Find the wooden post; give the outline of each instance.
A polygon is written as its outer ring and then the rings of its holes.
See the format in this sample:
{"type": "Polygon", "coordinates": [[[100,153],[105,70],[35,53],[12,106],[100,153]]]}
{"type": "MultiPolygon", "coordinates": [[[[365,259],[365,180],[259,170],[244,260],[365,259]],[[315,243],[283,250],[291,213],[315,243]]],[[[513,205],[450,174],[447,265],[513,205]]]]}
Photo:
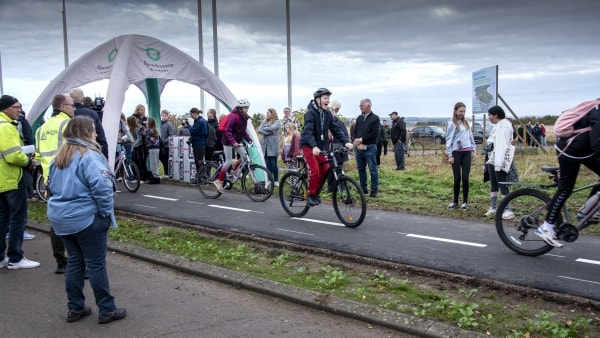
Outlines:
{"type": "MultiPolygon", "coordinates": [[[[520,126],[522,123],[521,121],[509,106],[499,93],[498,94],[497,96],[513,116],[515,120],[520,126]]],[[[524,133],[528,133],[531,138],[532,142],[535,142],[541,150],[545,153],[547,153],[547,151],[535,138],[527,129],[525,125],[524,132],[524,133]]],[[[518,137],[520,136],[519,134],[518,137]]]]}

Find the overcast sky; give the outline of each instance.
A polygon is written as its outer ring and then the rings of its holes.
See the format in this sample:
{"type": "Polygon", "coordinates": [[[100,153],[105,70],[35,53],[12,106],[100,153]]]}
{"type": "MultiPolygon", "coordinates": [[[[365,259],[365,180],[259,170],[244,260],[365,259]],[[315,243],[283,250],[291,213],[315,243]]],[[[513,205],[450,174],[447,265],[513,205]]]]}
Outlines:
{"type": "MultiPolygon", "coordinates": [[[[342,113],[349,118],[357,116],[359,99],[367,97],[373,101],[373,111],[383,117],[395,110],[404,116],[450,116],[455,102],[464,101],[470,114],[472,103],[472,73],[483,68],[499,65],[498,91],[518,115],[554,115],[584,100],[600,97],[600,20],[600,0],[532,0],[478,1],[376,0],[368,1],[328,0],[291,0],[292,109],[305,108],[317,87],[328,87],[342,104],[342,113]]],[[[281,115],[288,102],[285,9],[285,0],[217,0],[219,75],[236,97],[251,101],[250,113],[263,112],[272,106],[281,115]]],[[[150,36],[171,44],[198,60],[197,0],[148,1],[134,0],[66,0],[69,58],[71,62],[100,44],[118,35],[135,34],[150,36]]],[[[0,0],[0,52],[2,67],[3,92],[18,97],[27,111],[49,82],[64,69],[62,10],[62,0],[0,0]]],[[[173,80],[163,92],[162,107],[181,115],[200,103],[199,89],[173,80]]],[[[213,71],[212,0],[203,0],[204,65],[213,71]]],[[[133,85],[127,93],[123,111],[129,116],[137,103],[146,103],[140,91],[133,85]]],[[[106,95],[107,82],[100,82],[82,87],[88,96],[106,95]]],[[[206,109],[214,106],[214,99],[207,97],[206,109]]]]}

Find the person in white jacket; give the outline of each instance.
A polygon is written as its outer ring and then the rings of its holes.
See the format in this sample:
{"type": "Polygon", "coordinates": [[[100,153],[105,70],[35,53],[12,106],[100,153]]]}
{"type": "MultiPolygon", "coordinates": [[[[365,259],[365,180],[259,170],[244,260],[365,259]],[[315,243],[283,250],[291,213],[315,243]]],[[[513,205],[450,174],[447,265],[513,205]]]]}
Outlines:
{"type": "MultiPolygon", "coordinates": [[[[508,173],[501,170],[502,165],[506,152],[512,141],[514,131],[512,123],[506,117],[504,110],[498,106],[493,106],[488,111],[488,116],[490,121],[494,126],[486,142],[488,149],[493,149],[489,155],[489,159],[486,163],[487,169],[490,179],[491,184],[490,195],[490,209],[486,212],[485,216],[495,215],[499,190],[503,197],[509,193],[508,187],[504,184],[500,184],[497,182],[506,182],[508,173]]],[[[503,219],[511,219],[515,216],[508,205],[502,215],[503,219]]]]}

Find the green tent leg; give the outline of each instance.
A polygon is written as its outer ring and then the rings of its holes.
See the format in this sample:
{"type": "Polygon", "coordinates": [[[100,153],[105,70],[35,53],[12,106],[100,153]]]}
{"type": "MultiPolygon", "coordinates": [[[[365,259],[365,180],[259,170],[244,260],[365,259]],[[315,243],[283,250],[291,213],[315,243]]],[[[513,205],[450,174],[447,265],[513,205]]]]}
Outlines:
{"type": "Polygon", "coordinates": [[[151,117],[155,119],[159,128],[160,128],[160,94],[159,89],[158,82],[156,78],[149,78],[145,80],[147,93],[148,117],[151,117]]]}

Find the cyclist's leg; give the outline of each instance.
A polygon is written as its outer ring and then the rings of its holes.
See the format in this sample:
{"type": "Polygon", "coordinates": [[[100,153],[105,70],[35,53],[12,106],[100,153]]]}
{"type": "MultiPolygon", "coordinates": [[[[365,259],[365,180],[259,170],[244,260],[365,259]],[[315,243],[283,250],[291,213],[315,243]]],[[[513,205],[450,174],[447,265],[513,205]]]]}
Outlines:
{"type": "Polygon", "coordinates": [[[218,181],[224,181],[228,170],[231,165],[233,157],[233,147],[228,145],[223,145],[223,148],[225,157],[225,161],[222,167],[218,177],[218,181]]]}
{"type": "Polygon", "coordinates": [[[302,149],[308,170],[308,179],[309,177],[308,186],[308,194],[315,196],[318,189],[321,177],[319,171],[319,164],[316,156],[312,155],[312,148],[308,147],[302,147],[302,149]]]}

